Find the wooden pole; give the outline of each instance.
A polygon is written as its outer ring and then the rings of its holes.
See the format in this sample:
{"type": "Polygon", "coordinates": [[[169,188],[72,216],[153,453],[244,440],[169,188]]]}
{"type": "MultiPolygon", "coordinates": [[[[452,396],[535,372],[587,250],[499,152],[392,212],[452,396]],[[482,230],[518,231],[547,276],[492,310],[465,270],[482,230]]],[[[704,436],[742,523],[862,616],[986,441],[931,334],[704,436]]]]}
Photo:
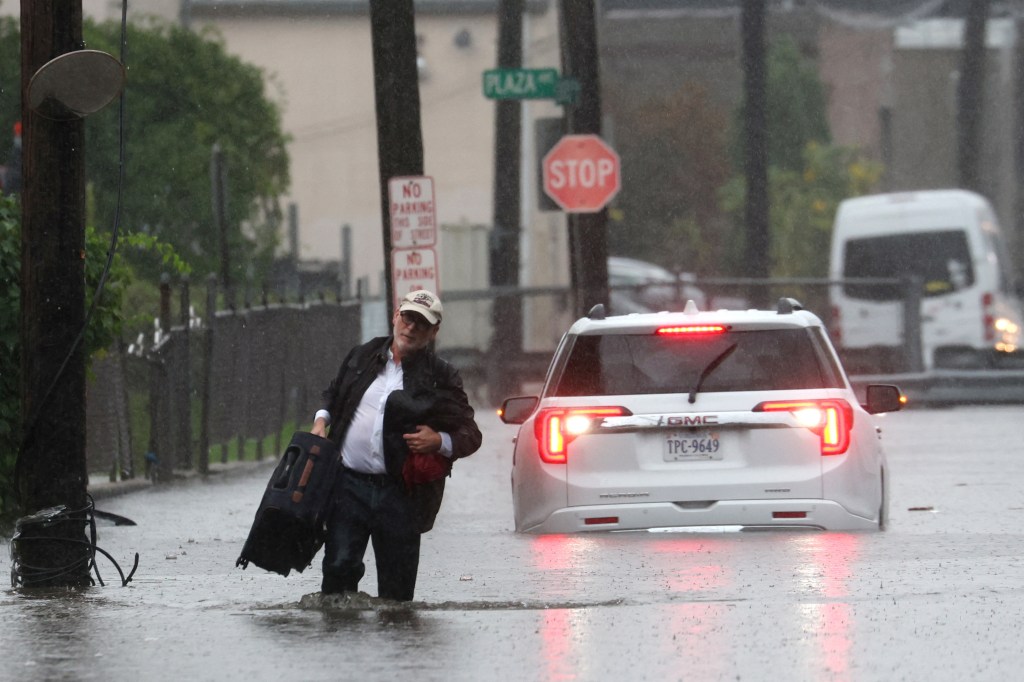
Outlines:
{"type": "MultiPolygon", "coordinates": [[[[576,79],[580,88],[578,102],[565,107],[566,129],[571,134],[601,134],[602,114],[599,75],[599,58],[594,0],[561,0],[561,40],[563,77],[576,79]]],[[[607,307],[609,302],[607,259],[607,207],[598,212],[568,215],[571,283],[575,296],[576,316],[584,316],[595,304],[602,303],[607,307]]]]}
{"type": "MultiPolygon", "coordinates": [[[[744,157],[744,170],[747,191],[745,217],[746,236],[745,247],[745,276],[766,280],[770,274],[770,233],[768,187],[767,126],[765,38],[766,0],[745,0],[742,4],[742,39],[745,101],[744,114],[745,152],[744,157]]],[[[767,291],[762,287],[751,285],[748,295],[753,306],[767,305],[767,291]]]]}
{"type": "MultiPolygon", "coordinates": [[[[490,245],[490,285],[498,287],[519,285],[521,198],[520,190],[521,170],[521,132],[522,104],[520,100],[498,100],[495,105],[495,148],[493,190],[493,224],[490,245]]],[[[492,315],[492,334],[488,367],[488,399],[494,406],[518,391],[517,374],[508,360],[519,355],[522,350],[522,299],[517,296],[497,296],[493,302],[492,315]]],[[[522,38],[523,0],[500,0],[498,12],[498,44],[497,67],[501,69],[521,68],[523,55],[522,38]]]]}
{"type": "MultiPolygon", "coordinates": [[[[85,322],[84,239],[85,204],[84,125],[83,120],[55,121],[44,118],[27,107],[29,79],[52,58],[82,47],[82,0],[49,3],[21,0],[23,162],[21,293],[21,377],[23,444],[19,457],[18,487],[24,512],[62,505],[69,511],[85,509],[87,478],[85,451],[85,348],[77,340],[85,322]]],[[[54,586],[79,586],[89,582],[89,564],[81,558],[89,549],[75,542],[85,540],[84,523],[62,523],[51,529],[55,542],[23,542],[23,564],[50,569],[69,566],[69,570],[31,584],[54,586]]]]}
{"type": "Polygon", "coordinates": [[[384,254],[384,275],[385,303],[389,320],[392,310],[394,294],[391,272],[391,253],[392,249],[388,183],[391,177],[422,175],[424,166],[418,81],[418,72],[413,0],[370,0],[370,11],[374,74],[384,254]]]}
{"type": "Polygon", "coordinates": [[[964,44],[962,49],[957,102],[957,174],[959,187],[982,192],[980,160],[982,141],[982,127],[985,99],[986,52],[985,39],[990,0],[971,0],[968,5],[964,29],[964,44]]]}

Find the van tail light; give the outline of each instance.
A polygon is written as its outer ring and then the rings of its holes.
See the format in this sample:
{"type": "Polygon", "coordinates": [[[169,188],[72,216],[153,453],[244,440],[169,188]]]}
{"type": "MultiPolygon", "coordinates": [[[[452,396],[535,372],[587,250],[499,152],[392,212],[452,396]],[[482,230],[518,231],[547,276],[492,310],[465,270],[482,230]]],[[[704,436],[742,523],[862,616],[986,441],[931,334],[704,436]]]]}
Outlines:
{"type": "Polygon", "coordinates": [[[553,464],[562,464],[566,462],[568,444],[578,436],[588,432],[605,417],[628,416],[633,413],[623,407],[605,407],[555,408],[540,410],[534,424],[535,435],[538,441],[539,451],[542,461],[553,464]]]}
{"type": "Polygon", "coordinates": [[[982,295],[983,328],[984,338],[986,342],[995,342],[995,321],[992,308],[993,308],[994,298],[993,293],[987,292],[982,295]]]}
{"type": "Polygon", "coordinates": [[[787,411],[793,414],[798,423],[820,436],[821,456],[844,454],[850,445],[850,433],[853,423],[853,412],[849,403],[841,399],[827,399],[825,400],[790,401],[773,401],[760,403],[754,408],[754,412],[768,412],[787,411]]]}

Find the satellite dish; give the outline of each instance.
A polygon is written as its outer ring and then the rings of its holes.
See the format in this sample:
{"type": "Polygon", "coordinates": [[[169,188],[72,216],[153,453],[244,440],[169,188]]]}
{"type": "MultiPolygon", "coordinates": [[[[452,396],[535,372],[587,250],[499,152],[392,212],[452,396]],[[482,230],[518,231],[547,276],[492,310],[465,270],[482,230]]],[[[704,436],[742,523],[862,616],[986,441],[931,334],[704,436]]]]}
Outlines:
{"type": "Polygon", "coordinates": [[[98,50],[79,50],[60,55],[43,65],[31,78],[28,88],[29,107],[45,118],[62,121],[79,119],[102,109],[121,93],[126,78],[124,66],[112,55],[98,50]]]}

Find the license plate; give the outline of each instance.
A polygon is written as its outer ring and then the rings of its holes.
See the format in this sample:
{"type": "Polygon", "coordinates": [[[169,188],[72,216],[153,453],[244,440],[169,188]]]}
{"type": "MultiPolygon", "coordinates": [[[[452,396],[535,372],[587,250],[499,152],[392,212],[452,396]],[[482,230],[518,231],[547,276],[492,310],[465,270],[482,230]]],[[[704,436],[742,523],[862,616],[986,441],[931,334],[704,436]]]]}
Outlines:
{"type": "Polygon", "coordinates": [[[663,451],[664,461],[697,461],[720,460],[724,457],[720,446],[719,434],[715,432],[686,431],[666,434],[663,451]]]}

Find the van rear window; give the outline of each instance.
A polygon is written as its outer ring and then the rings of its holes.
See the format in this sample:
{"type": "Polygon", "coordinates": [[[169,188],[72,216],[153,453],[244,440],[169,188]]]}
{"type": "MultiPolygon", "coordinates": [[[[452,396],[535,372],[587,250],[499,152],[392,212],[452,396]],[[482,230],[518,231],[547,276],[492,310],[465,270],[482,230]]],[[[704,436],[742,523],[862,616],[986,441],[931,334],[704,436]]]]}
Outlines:
{"type": "Polygon", "coordinates": [[[723,392],[817,388],[835,388],[843,385],[836,369],[816,347],[814,336],[804,329],[725,332],[714,336],[689,338],[657,336],[653,334],[635,335],[587,335],[576,337],[553,394],[557,396],[589,396],[676,393],[689,393],[704,369],[735,344],[734,348],[716,369],[706,374],[700,392],[723,392]]]}
{"type": "MultiPolygon", "coordinates": [[[[963,230],[948,230],[884,236],[849,240],[845,246],[843,273],[845,278],[886,278],[916,276],[921,278],[924,284],[922,295],[926,297],[946,294],[974,285],[974,273],[966,236],[963,230]]],[[[882,285],[862,283],[850,283],[843,286],[845,294],[852,298],[880,301],[898,300],[904,298],[900,285],[882,285]]]]}

